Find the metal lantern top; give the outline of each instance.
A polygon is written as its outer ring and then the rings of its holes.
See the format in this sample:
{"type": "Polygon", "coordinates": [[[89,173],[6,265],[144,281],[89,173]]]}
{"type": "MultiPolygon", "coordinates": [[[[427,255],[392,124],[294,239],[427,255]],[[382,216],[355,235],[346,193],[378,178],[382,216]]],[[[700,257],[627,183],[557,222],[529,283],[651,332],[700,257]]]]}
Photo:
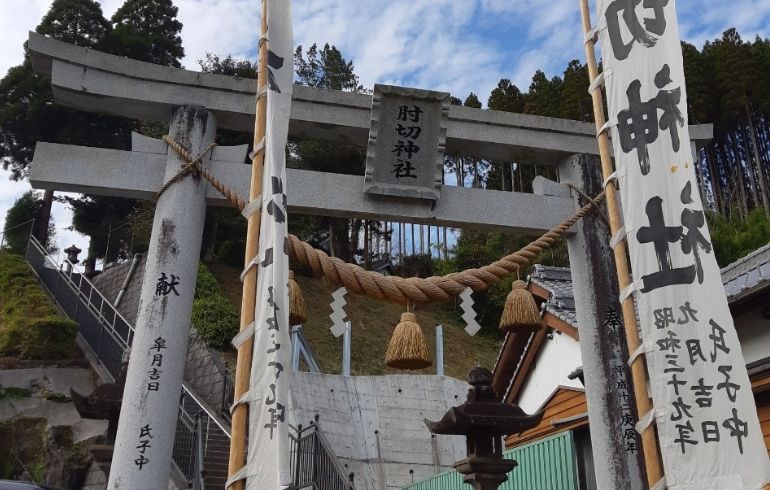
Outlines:
{"type": "Polygon", "coordinates": [[[519,406],[505,404],[501,402],[491,385],[492,379],[492,372],[480,366],[470,371],[468,378],[470,386],[467,401],[461,405],[450,409],[439,422],[424,421],[428,428],[433,434],[456,435],[473,435],[482,432],[491,436],[499,436],[521,432],[539,424],[543,416],[543,412],[528,416],[519,406]]]}
{"type": "Polygon", "coordinates": [[[67,254],[67,258],[71,263],[76,264],[78,261],[78,255],[83,251],[74,244],[62,251],[67,254]]]}

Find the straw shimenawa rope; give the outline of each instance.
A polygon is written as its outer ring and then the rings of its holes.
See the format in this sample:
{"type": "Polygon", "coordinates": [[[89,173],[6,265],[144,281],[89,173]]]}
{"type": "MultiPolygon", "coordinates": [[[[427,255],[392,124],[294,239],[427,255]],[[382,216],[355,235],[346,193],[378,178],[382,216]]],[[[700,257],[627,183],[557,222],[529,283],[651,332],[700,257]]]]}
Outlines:
{"type": "MultiPolygon", "coordinates": [[[[605,199],[604,190],[573,215],[520,250],[486,266],[446,275],[423,278],[403,278],[396,276],[385,276],[373,271],[368,271],[355,264],[347,263],[338,258],[329,256],[293,235],[289,235],[289,254],[291,258],[311,268],[314,274],[326,278],[332,286],[343,286],[352,294],[365,295],[374,299],[403,304],[411,303],[448,302],[469,287],[475,291],[485,290],[528,264],[544,250],[550,248],[565,232],[605,199]]],[[[237,194],[202,168],[197,159],[197,171],[218,190],[238,211],[243,211],[246,204],[237,194]]],[[[190,153],[168,136],[164,136],[164,140],[189,164],[195,163],[190,153]]]]}
{"type": "Polygon", "coordinates": [[[301,263],[310,267],[316,275],[325,277],[334,286],[343,285],[350,293],[366,295],[375,299],[405,304],[409,301],[418,303],[433,302],[448,302],[469,287],[475,291],[484,290],[527,265],[544,250],[550,247],[558,238],[604,199],[604,191],[588,204],[560,224],[520,250],[489,265],[476,269],[469,269],[461,272],[426,278],[403,278],[395,276],[384,276],[376,272],[366,270],[354,264],[347,263],[337,258],[332,257],[291,235],[289,237],[289,256],[296,259],[301,263]]]}

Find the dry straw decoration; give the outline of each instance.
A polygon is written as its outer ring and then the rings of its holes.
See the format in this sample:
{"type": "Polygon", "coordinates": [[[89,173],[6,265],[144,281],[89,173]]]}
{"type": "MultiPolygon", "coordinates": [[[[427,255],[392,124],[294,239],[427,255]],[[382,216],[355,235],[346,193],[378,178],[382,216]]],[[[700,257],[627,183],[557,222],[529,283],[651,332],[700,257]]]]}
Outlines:
{"type": "Polygon", "coordinates": [[[512,290],[507,297],[503,313],[501,317],[499,326],[501,330],[510,332],[524,330],[532,331],[541,328],[541,322],[540,313],[534,298],[527,288],[525,283],[521,280],[513,281],[512,290]]]}
{"type": "Polygon", "coordinates": [[[416,314],[407,311],[402,314],[400,323],[396,327],[389,343],[385,358],[385,362],[387,366],[398,369],[415,370],[426,368],[432,366],[432,361],[429,356],[428,349],[424,335],[420,326],[416,321],[416,314]]]}
{"type": "Polygon", "coordinates": [[[301,289],[295,279],[294,271],[289,271],[289,300],[290,306],[289,321],[290,325],[302,325],[307,321],[308,315],[307,307],[303,297],[301,289]]]}

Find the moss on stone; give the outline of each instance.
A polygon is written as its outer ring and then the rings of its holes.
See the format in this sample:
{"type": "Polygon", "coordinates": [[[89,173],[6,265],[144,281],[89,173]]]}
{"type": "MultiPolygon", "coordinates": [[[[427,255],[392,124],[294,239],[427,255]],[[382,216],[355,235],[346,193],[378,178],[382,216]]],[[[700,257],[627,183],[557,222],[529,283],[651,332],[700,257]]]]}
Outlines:
{"type": "Polygon", "coordinates": [[[8,399],[17,400],[25,398],[30,397],[32,393],[32,391],[28,389],[19,387],[10,387],[4,388],[0,385],[0,399],[8,399]]]}
{"type": "Polygon", "coordinates": [[[43,473],[46,461],[46,418],[34,418],[18,417],[0,423],[0,447],[0,479],[21,480],[30,480],[39,483],[43,483],[43,473]]]}

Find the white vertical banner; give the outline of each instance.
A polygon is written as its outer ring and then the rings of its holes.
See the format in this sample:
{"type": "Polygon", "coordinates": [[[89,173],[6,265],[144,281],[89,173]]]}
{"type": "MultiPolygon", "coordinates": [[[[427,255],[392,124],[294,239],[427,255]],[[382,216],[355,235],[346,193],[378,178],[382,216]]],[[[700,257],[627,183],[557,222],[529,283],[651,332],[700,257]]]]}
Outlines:
{"type": "Polygon", "coordinates": [[[286,162],[285,153],[288,132],[293,84],[293,43],[290,0],[262,0],[267,2],[267,38],[268,54],[268,80],[264,169],[263,174],[261,224],[256,301],[254,349],[250,380],[249,435],[247,489],[267,489],[284,488],[291,484],[289,453],[290,449],[287,419],[289,373],[291,369],[291,350],[288,291],[289,273],[287,216],[286,162]]]}
{"type": "MultiPolygon", "coordinates": [[[[599,0],[598,30],[602,48],[609,120],[628,243],[643,344],[648,365],[654,411],[668,489],[759,489],[770,480],[770,467],[742,351],[729,310],[697,186],[688,133],[686,91],[675,0],[599,0]]],[[[695,3],[684,8],[699,8],[695,3]]]]}

